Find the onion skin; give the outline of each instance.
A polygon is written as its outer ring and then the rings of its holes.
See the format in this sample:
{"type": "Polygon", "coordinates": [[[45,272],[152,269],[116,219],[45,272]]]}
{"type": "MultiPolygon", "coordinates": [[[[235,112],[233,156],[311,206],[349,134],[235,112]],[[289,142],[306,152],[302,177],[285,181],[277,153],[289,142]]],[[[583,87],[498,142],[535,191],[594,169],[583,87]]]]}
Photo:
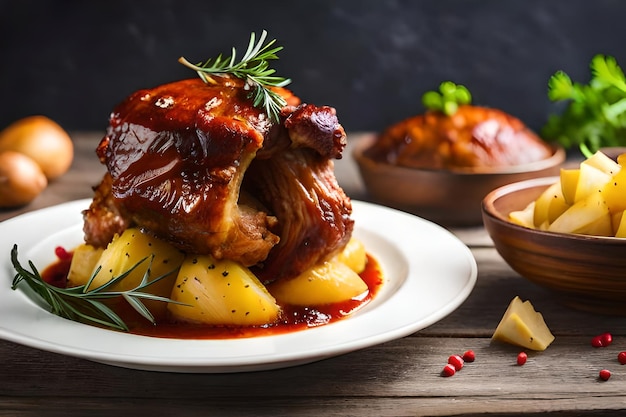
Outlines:
{"type": "Polygon", "coordinates": [[[0,152],[0,208],[9,208],[22,206],[28,204],[38,196],[46,187],[48,183],[47,178],[38,164],[31,158],[21,153],[13,151],[0,152]]]}
{"type": "Polygon", "coordinates": [[[74,154],[73,143],[68,133],[58,124],[45,116],[35,115],[15,121],[0,132],[0,152],[7,151],[15,151],[27,155],[39,165],[49,181],[57,178],[65,173],[70,168],[74,154]]]}

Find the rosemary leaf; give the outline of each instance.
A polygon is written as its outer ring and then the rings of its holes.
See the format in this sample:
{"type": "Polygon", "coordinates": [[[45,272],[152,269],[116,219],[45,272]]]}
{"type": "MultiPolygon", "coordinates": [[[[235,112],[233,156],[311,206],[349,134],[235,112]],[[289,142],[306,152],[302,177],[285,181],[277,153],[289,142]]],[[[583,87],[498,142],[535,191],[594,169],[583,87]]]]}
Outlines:
{"type": "Polygon", "coordinates": [[[85,285],[68,288],[59,288],[49,284],[43,280],[32,261],[28,262],[30,271],[23,267],[18,260],[18,246],[14,245],[11,252],[11,261],[16,273],[12,283],[12,289],[15,290],[23,283],[39,296],[49,307],[51,313],[70,320],[97,325],[117,330],[129,331],[128,327],[118,314],[100,300],[121,297],[126,301],[145,318],[154,324],[155,322],[153,315],[141,300],[146,299],[182,304],[165,297],[161,297],[141,290],[170,275],[168,273],[151,280],[149,276],[150,266],[144,275],[140,284],[134,288],[124,291],[105,291],[113,285],[121,281],[142,263],[148,259],[148,256],[138,262],[128,270],[104,284],[91,290],[90,287],[101,268],[97,268],[93,275],[85,285]]]}
{"type": "Polygon", "coordinates": [[[236,56],[236,49],[232,48],[231,56],[225,58],[220,54],[214,59],[208,59],[203,63],[193,64],[183,57],[178,58],[180,63],[196,71],[201,79],[208,84],[217,84],[212,76],[221,76],[228,74],[245,80],[252,88],[249,98],[253,98],[253,105],[264,109],[270,119],[277,122],[279,118],[280,111],[287,103],[282,96],[271,89],[273,87],[283,87],[291,83],[290,79],[273,75],[276,71],[269,67],[269,61],[279,59],[277,54],[283,47],[272,47],[276,42],[276,38],[266,43],[267,33],[264,29],[257,43],[254,31],[250,37],[248,47],[241,60],[237,63],[236,56]]]}

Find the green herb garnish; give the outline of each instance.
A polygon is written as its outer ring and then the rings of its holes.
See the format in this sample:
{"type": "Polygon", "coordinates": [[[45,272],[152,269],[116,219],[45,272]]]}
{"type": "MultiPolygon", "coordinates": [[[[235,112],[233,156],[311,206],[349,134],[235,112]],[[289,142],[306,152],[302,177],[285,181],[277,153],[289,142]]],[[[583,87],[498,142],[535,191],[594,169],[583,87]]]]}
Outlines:
{"type": "Polygon", "coordinates": [[[251,97],[255,107],[264,107],[267,114],[273,121],[278,121],[280,111],[286,104],[285,99],[279,94],[274,91],[269,87],[283,87],[291,83],[290,79],[273,75],[276,70],[269,68],[269,61],[278,59],[277,53],[284,48],[279,46],[271,48],[275,44],[276,39],[270,41],[263,45],[268,33],[264,30],[255,44],[255,33],[251,33],[249,44],[245,54],[240,61],[236,63],[236,50],[232,47],[232,56],[224,57],[220,54],[217,58],[208,60],[203,63],[193,64],[183,57],[179,58],[180,63],[196,71],[202,80],[208,84],[216,84],[212,76],[219,76],[230,74],[238,78],[245,79],[252,87],[251,97]]]}
{"type": "Polygon", "coordinates": [[[577,146],[586,157],[591,157],[600,147],[619,146],[626,146],[626,79],[622,70],[612,56],[597,55],[592,58],[590,65],[592,78],[588,84],[574,83],[564,71],[558,71],[549,79],[548,88],[548,98],[554,102],[567,102],[566,106],[561,115],[551,114],[541,133],[544,139],[554,141],[559,143],[568,149],[577,146]]]}
{"type": "Polygon", "coordinates": [[[435,111],[440,111],[449,116],[453,115],[458,109],[459,105],[470,104],[472,99],[470,92],[465,86],[456,84],[450,81],[443,81],[439,87],[439,91],[429,91],[423,94],[422,99],[422,103],[427,109],[435,111]]]}
{"type": "Polygon", "coordinates": [[[68,288],[60,288],[49,284],[43,280],[33,263],[29,261],[31,272],[22,267],[18,260],[18,254],[17,245],[14,245],[11,254],[11,261],[17,273],[12,282],[13,291],[23,282],[42,299],[50,308],[50,313],[75,321],[107,327],[118,330],[129,331],[128,327],[117,314],[100,300],[122,297],[128,303],[142,316],[155,325],[155,319],[141,299],[146,299],[167,302],[175,302],[175,301],[143,291],[148,286],[168,276],[169,273],[150,280],[150,265],[147,269],[139,285],[127,291],[106,291],[110,287],[124,279],[137,267],[149,258],[144,258],[124,273],[112,279],[99,287],[88,289],[101,268],[97,268],[93,275],[85,285],[68,288]]]}

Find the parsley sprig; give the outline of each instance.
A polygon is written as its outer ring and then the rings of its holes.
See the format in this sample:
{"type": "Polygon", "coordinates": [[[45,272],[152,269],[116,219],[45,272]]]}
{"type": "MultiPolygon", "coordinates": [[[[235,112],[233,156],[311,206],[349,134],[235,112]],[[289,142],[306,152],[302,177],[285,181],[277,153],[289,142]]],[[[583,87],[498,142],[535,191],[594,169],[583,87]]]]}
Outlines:
{"type": "Polygon", "coordinates": [[[60,288],[47,283],[41,276],[32,261],[28,262],[31,270],[24,269],[18,260],[18,247],[14,245],[11,252],[11,261],[16,272],[11,286],[14,291],[22,282],[38,295],[49,307],[51,313],[71,320],[118,330],[129,331],[128,327],[118,314],[100,300],[122,297],[127,302],[143,317],[155,325],[155,319],[142,300],[156,300],[164,302],[176,302],[168,298],[158,296],[144,291],[145,288],[166,277],[170,274],[168,273],[150,280],[150,266],[153,258],[143,258],[128,270],[102,285],[95,288],[89,288],[100,270],[98,267],[85,285],[68,288],[60,288]],[[136,267],[149,260],[149,265],[139,285],[129,290],[123,291],[111,291],[107,289],[126,278],[136,267]]]}
{"type": "Polygon", "coordinates": [[[422,95],[422,102],[425,107],[430,110],[443,112],[445,114],[449,116],[453,115],[458,109],[459,105],[470,104],[472,99],[471,93],[469,91],[465,86],[449,81],[445,81],[440,84],[438,91],[428,91],[422,95]]]}
{"type": "Polygon", "coordinates": [[[263,107],[270,118],[278,122],[281,108],[285,106],[286,102],[282,96],[271,89],[271,87],[283,87],[291,83],[290,79],[274,75],[276,71],[269,67],[269,61],[278,59],[277,53],[284,48],[280,46],[272,47],[277,39],[265,43],[267,33],[264,29],[257,43],[254,31],[251,35],[248,47],[240,62],[236,62],[236,51],[233,46],[231,56],[225,58],[221,54],[216,58],[207,60],[203,63],[193,64],[183,57],[179,58],[180,63],[196,71],[202,80],[208,84],[216,84],[212,76],[221,76],[225,74],[230,74],[238,78],[244,79],[252,88],[251,96],[254,107],[263,107]]]}
{"type": "Polygon", "coordinates": [[[626,77],[614,57],[597,54],[590,62],[591,78],[588,84],[575,83],[564,71],[557,71],[548,81],[548,98],[554,102],[566,102],[563,113],[550,115],[541,132],[544,139],[557,142],[569,149],[577,146],[586,158],[594,154],[599,148],[613,146],[626,146],[626,77]]]}

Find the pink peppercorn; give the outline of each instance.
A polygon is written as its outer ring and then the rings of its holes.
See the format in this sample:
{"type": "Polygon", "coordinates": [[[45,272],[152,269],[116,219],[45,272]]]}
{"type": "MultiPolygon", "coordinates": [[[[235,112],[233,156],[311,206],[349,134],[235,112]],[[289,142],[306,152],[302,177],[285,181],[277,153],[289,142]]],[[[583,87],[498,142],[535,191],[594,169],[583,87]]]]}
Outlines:
{"type": "Polygon", "coordinates": [[[602,341],[600,337],[595,337],[591,339],[591,345],[594,347],[602,347],[602,341]]]}
{"type": "Polygon", "coordinates": [[[602,369],[599,373],[599,378],[604,381],[607,381],[611,376],[611,372],[607,369],[602,369]]]}
{"type": "Polygon", "coordinates": [[[456,372],[456,371],[455,367],[451,364],[449,364],[449,363],[445,365],[442,371],[442,376],[447,377],[453,376],[456,372]]]}
{"type": "Polygon", "coordinates": [[[475,358],[475,354],[473,350],[468,350],[463,354],[462,359],[466,362],[474,362],[475,358]]]}
{"type": "Polygon", "coordinates": [[[527,360],[527,356],[526,352],[521,351],[517,356],[517,363],[520,367],[521,366],[525,364],[527,360]]]}
{"type": "Polygon", "coordinates": [[[73,255],[64,248],[60,246],[59,246],[55,248],[55,254],[59,260],[70,260],[72,256],[73,255]]]}
{"type": "Polygon", "coordinates": [[[448,359],[448,364],[450,364],[454,367],[456,371],[458,371],[462,369],[464,365],[464,361],[462,357],[459,355],[451,355],[448,359]]]}
{"type": "Polygon", "coordinates": [[[611,344],[612,342],[612,335],[607,332],[602,334],[595,336],[591,339],[591,345],[594,347],[605,347],[611,344]]]}

